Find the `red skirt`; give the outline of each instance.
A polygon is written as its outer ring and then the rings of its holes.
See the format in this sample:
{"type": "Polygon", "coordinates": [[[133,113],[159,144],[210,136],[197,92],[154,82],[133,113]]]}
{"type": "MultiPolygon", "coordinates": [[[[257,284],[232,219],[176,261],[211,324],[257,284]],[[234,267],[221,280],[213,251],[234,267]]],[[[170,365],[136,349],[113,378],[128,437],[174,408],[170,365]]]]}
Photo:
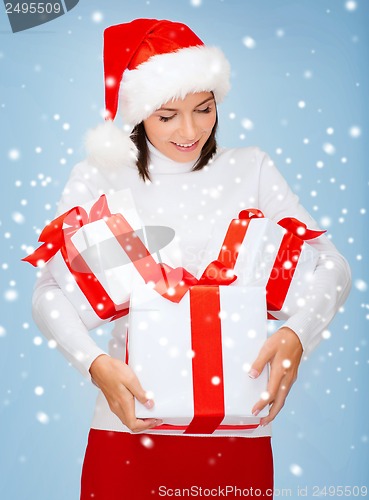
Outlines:
{"type": "Polygon", "coordinates": [[[90,429],[81,478],[81,500],[146,500],[170,496],[199,497],[204,496],[234,498],[260,496],[272,498],[273,480],[273,461],[270,437],[249,438],[229,437],[203,437],[168,435],[138,434],[90,429]]]}

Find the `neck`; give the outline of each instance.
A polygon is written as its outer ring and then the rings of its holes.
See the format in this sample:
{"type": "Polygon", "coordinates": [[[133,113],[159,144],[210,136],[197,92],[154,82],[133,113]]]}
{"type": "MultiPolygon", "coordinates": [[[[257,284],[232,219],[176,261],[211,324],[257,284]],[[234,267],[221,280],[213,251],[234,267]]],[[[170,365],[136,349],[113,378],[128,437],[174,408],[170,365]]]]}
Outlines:
{"type": "Polygon", "coordinates": [[[175,161],[169,158],[162,153],[156,148],[147,140],[148,147],[150,155],[150,163],[149,170],[150,174],[154,175],[159,174],[173,174],[186,173],[191,171],[198,159],[190,162],[184,162],[184,163],[175,161]]]}

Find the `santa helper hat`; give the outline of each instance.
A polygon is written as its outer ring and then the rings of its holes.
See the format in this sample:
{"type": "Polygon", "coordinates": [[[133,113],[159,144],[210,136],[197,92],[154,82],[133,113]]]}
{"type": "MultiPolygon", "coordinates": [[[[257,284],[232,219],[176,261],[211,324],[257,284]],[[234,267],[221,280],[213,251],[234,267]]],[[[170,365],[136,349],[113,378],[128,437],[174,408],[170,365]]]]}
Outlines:
{"type": "Polygon", "coordinates": [[[134,163],[137,157],[137,149],[129,137],[133,127],[148,117],[165,103],[178,98],[183,99],[188,93],[213,91],[216,102],[222,101],[230,87],[230,65],[221,50],[216,47],[205,46],[193,31],[184,24],[166,20],[144,19],[137,19],[131,22],[108,27],[104,32],[104,48],[103,53],[105,85],[105,122],[87,133],[85,142],[88,160],[97,166],[109,168],[117,168],[123,164],[134,163]],[[112,123],[117,115],[118,108],[126,125],[123,130],[112,123]]]}

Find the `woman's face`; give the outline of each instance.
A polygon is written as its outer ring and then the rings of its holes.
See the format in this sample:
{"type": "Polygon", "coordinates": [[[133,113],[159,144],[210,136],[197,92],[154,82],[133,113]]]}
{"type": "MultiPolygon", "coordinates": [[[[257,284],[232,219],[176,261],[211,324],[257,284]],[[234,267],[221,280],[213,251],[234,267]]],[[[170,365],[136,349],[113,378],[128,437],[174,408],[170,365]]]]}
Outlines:
{"type": "Polygon", "coordinates": [[[178,99],[170,101],[157,110],[144,121],[144,127],[148,138],[152,145],[169,158],[178,162],[186,162],[195,161],[200,155],[202,149],[211,134],[216,121],[216,107],[214,98],[212,92],[200,92],[198,93],[189,94],[183,99],[178,99]]]}

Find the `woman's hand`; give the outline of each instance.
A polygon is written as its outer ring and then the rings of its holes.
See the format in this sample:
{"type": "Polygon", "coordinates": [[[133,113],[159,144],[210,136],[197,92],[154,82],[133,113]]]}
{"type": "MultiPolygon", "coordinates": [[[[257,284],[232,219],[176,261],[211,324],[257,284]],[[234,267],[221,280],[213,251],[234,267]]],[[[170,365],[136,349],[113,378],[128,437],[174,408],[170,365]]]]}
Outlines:
{"type": "Polygon", "coordinates": [[[297,377],[298,368],[301,360],[303,349],[300,340],[293,330],[283,326],[266,340],[249,372],[250,378],[257,378],[269,361],[270,365],[270,376],[267,388],[266,399],[261,399],[253,406],[252,413],[256,416],[266,405],[271,404],[269,415],[261,419],[260,425],[265,425],[271,422],[283,407],[287,396],[291,388],[297,377]]]}
{"type": "Polygon", "coordinates": [[[106,398],[112,412],[116,414],[123,423],[134,433],[145,431],[161,424],[162,420],[152,418],[142,419],[137,419],[135,415],[134,397],[148,408],[152,408],[154,404],[153,400],[147,398],[146,394],[135,374],[128,365],[121,361],[107,355],[100,355],[92,363],[89,370],[93,379],[103,392],[106,398]]]}

